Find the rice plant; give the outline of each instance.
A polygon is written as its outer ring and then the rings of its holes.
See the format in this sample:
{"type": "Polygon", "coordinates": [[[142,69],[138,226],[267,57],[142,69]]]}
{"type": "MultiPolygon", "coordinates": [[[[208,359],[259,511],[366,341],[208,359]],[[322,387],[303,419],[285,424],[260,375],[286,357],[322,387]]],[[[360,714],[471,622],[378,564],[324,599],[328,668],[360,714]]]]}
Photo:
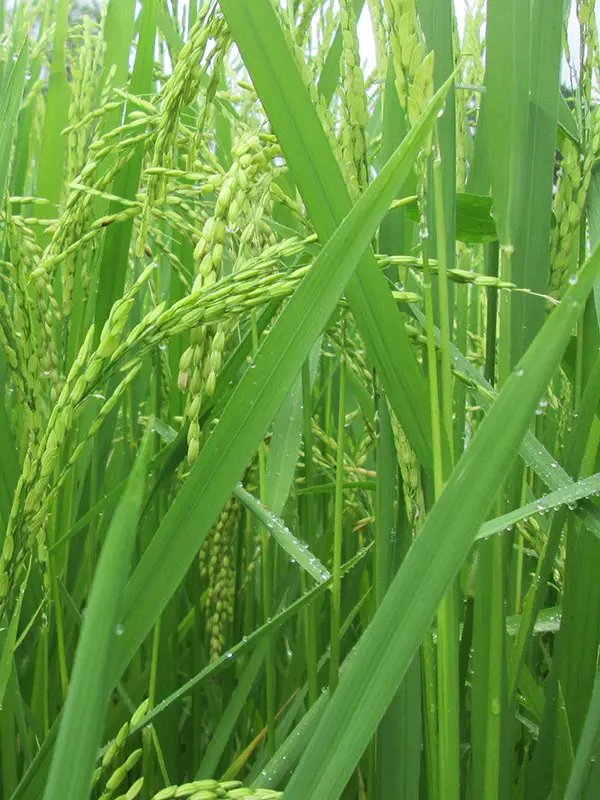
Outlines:
{"type": "Polygon", "coordinates": [[[215,798],[307,800],[593,800],[600,785],[600,415],[600,55],[595,0],[97,0],[0,0],[0,796],[5,800],[211,800],[215,798]]]}

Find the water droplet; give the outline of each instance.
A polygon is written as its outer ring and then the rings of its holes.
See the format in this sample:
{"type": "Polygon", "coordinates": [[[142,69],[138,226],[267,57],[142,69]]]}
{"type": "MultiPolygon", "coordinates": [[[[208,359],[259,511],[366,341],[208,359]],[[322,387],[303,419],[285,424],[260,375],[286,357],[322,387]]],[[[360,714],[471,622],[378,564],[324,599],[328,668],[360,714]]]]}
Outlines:
{"type": "Polygon", "coordinates": [[[124,631],[124,628],[122,624],[117,624],[115,631],[116,635],[119,636],[123,635],[124,631]]]}
{"type": "Polygon", "coordinates": [[[578,281],[578,276],[575,274],[574,274],[570,276],[569,275],[568,282],[571,285],[575,285],[578,281]]]}
{"type": "Polygon", "coordinates": [[[515,368],[514,375],[517,377],[522,377],[524,374],[524,370],[521,368],[517,368],[516,370],[515,368]]]}

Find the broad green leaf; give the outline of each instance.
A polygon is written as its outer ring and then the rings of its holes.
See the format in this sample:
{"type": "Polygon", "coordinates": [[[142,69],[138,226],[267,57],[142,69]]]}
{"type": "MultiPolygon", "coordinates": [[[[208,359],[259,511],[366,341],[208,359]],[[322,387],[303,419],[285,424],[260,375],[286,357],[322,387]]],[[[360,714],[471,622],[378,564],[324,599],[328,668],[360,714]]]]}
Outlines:
{"type": "MultiPolygon", "coordinates": [[[[524,225],[519,229],[522,240],[518,240],[512,267],[511,280],[520,286],[542,294],[547,289],[550,269],[549,245],[553,192],[553,176],[557,135],[558,99],[557,85],[560,81],[560,69],[563,29],[561,15],[564,0],[533,0],[531,12],[531,88],[529,98],[529,111],[527,147],[525,158],[525,179],[521,188],[525,201],[523,212],[524,225]]],[[[518,357],[544,322],[545,306],[536,298],[520,294],[512,298],[513,329],[512,346],[518,357]]]]}
{"type": "Polygon", "coordinates": [[[516,246],[517,227],[522,221],[520,214],[525,202],[522,191],[525,187],[522,166],[526,144],[528,117],[529,67],[529,52],[530,12],[529,3],[524,3],[519,0],[489,0],[487,7],[486,65],[487,111],[489,115],[488,139],[490,175],[500,242],[507,247],[516,246]]]}
{"type": "MultiPolygon", "coordinates": [[[[133,226],[133,219],[110,226],[107,232],[99,274],[95,313],[96,326],[99,334],[115,300],[122,295],[128,263],[129,248],[133,226]]],[[[128,91],[133,95],[143,96],[150,91],[152,84],[152,69],[157,17],[159,5],[158,0],[145,0],[142,11],[140,34],[132,76],[128,91]]],[[[112,193],[127,200],[134,200],[138,190],[143,158],[143,148],[139,147],[134,156],[116,178],[112,189],[112,193]]],[[[118,203],[112,203],[108,213],[116,213],[123,207],[118,203]]],[[[125,48],[125,43],[121,43],[121,47],[125,48]]]]}
{"type": "MultiPolygon", "coordinates": [[[[134,33],[135,9],[136,5],[135,0],[109,0],[107,8],[104,35],[106,43],[105,66],[105,71],[114,66],[114,82],[118,87],[126,82],[129,65],[130,51],[134,33]]],[[[114,114],[111,123],[115,119],[114,114]]]]}

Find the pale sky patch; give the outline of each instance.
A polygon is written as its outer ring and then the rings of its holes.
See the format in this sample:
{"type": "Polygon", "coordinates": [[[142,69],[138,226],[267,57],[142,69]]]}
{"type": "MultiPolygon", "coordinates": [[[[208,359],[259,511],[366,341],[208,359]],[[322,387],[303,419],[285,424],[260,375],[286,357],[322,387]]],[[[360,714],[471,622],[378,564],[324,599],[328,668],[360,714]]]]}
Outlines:
{"type": "MultiPolygon", "coordinates": [[[[367,3],[365,3],[358,25],[361,59],[367,72],[371,72],[375,64],[375,49],[374,38],[367,3]]],[[[574,2],[571,7],[568,28],[568,41],[572,62],[576,67],[579,62],[579,31],[574,2]]],[[[464,29],[467,8],[465,0],[455,0],[455,8],[459,30],[462,36],[464,29]]],[[[563,79],[566,83],[571,81],[566,60],[563,58],[563,79]]],[[[596,15],[598,24],[600,28],[600,7],[596,7],[596,15]]]]}

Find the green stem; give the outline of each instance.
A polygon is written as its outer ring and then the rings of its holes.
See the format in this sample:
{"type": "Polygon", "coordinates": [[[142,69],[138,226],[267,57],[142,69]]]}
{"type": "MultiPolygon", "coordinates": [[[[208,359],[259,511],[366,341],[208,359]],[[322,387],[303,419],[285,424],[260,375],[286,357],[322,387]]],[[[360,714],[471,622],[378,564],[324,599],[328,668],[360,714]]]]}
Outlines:
{"type": "Polygon", "coordinates": [[[446,234],[441,163],[441,159],[438,155],[433,161],[433,179],[436,228],[436,244],[438,267],[438,285],[440,345],[441,361],[442,415],[442,421],[446,439],[450,452],[450,464],[446,465],[445,475],[449,473],[453,462],[453,386],[451,364],[451,343],[448,284],[446,253],[446,234]]]}
{"type": "Polygon", "coordinates": [[[342,559],[343,487],[345,436],[345,356],[343,352],[340,359],[339,376],[339,401],[335,499],[332,586],[331,615],[331,647],[330,670],[330,693],[334,691],[337,686],[339,678],[340,644],[341,592],[341,571],[342,559]]]}
{"type": "MultiPolygon", "coordinates": [[[[473,700],[472,723],[473,766],[471,787],[473,795],[498,800],[503,794],[502,788],[503,780],[502,768],[504,751],[503,740],[507,706],[507,677],[505,631],[505,565],[504,546],[501,538],[497,537],[481,544],[479,554],[474,617],[474,645],[472,691],[473,700]]],[[[488,307],[485,375],[492,384],[496,371],[496,351],[498,347],[498,381],[503,384],[510,370],[510,303],[507,297],[502,298],[500,310],[500,334],[497,339],[497,307],[493,297],[488,307]]],[[[510,271],[510,254],[491,244],[488,274],[498,275],[499,266],[504,280],[510,280],[506,273],[510,271]]],[[[498,512],[503,510],[499,501],[498,512]]]]}
{"type": "MultiPolygon", "coordinates": [[[[303,419],[304,456],[305,464],[305,487],[308,489],[314,485],[314,471],[312,433],[312,398],[309,363],[307,359],[303,366],[302,373],[303,419]]],[[[311,605],[303,612],[306,647],[306,654],[308,685],[308,698],[310,706],[316,701],[319,695],[317,656],[317,608],[311,605]]],[[[302,500],[301,507],[303,512],[305,537],[312,551],[315,545],[315,498],[308,493],[302,500]]],[[[306,588],[305,583],[306,579],[302,573],[303,592],[306,588]]]]}
{"type": "MultiPolygon", "coordinates": [[[[275,754],[276,746],[275,736],[276,710],[276,674],[274,640],[270,636],[266,659],[266,695],[267,717],[267,741],[269,753],[271,757],[275,754]]],[[[272,559],[271,537],[267,528],[259,523],[261,535],[262,565],[262,585],[263,619],[266,624],[272,616],[273,598],[272,594],[274,577],[272,559]]],[[[266,494],[266,462],[265,445],[263,441],[258,450],[258,460],[260,499],[265,505],[268,501],[266,494]]],[[[258,347],[258,333],[255,316],[252,318],[252,330],[253,350],[255,354],[258,347]]]]}

